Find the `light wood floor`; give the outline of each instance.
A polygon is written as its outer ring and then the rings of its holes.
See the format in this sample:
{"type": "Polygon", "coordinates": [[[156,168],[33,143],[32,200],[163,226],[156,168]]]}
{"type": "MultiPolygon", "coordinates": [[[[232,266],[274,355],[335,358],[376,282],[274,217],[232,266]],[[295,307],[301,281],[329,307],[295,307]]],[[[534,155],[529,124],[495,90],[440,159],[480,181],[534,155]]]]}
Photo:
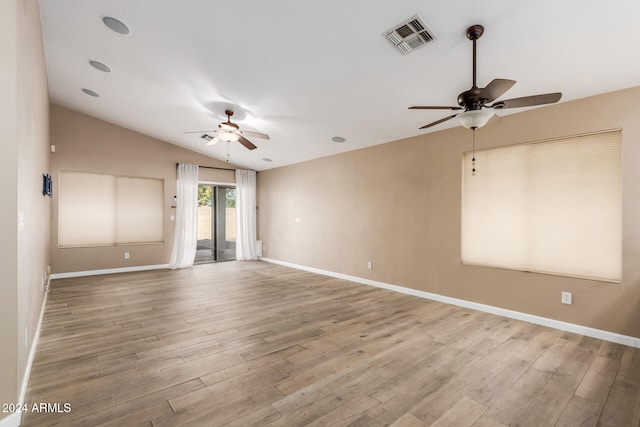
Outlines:
{"type": "Polygon", "coordinates": [[[229,262],[204,265],[181,271],[157,271],[57,280],[53,282],[28,390],[27,403],[70,403],[71,413],[25,413],[23,426],[63,425],[84,426],[348,426],[566,426],[638,426],[640,418],[640,350],[497,316],[261,262],[229,262]]]}

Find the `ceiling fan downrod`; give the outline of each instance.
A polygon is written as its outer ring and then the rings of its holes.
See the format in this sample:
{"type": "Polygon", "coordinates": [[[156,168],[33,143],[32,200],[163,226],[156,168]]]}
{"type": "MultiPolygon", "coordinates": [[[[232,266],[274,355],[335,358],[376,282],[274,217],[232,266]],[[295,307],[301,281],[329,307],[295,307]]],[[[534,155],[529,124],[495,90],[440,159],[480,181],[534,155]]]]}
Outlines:
{"type": "Polygon", "coordinates": [[[473,25],[467,29],[467,38],[471,40],[473,44],[473,67],[472,74],[473,83],[472,87],[477,87],[477,71],[476,73],[477,68],[476,64],[477,64],[476,58],[477,56],[476,51],[477,53],[476,41],[483,35],[484,31],[484,27],[481,25],[473,25]]]}

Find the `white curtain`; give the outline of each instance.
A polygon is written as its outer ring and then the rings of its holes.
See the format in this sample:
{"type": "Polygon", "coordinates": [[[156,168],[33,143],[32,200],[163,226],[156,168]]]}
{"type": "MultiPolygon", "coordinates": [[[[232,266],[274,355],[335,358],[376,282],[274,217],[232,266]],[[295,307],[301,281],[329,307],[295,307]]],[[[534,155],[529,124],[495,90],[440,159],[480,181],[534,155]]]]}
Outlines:
{"type": "Polygon", "coordinates": [[[241,261],[248,260],[258,260],[256,249],[256,172],[251,170],[236,170],[236,221],[237,225],[236,234],[236,259],[241,261]]]}
{"type": "Polygon", "coordinates": [[[199,169],[197,165],[179,163],[177,170],[177,188],[175,236],[169,266],[171,269],[192,267],[194,263],[197,246],[197,215],[198,175],[199,169]]]}

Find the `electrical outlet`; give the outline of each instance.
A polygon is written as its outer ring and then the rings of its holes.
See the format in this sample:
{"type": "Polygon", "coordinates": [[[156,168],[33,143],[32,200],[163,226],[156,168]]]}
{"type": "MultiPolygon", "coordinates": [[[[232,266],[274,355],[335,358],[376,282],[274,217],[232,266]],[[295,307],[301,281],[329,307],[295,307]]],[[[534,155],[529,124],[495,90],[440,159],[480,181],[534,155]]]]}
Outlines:
{"type": "Polygon", "coordinates": [[[373,268],[373,264],[372,261],[368,261],[367,266],[368,269],[372,269],[373,268]]]}
{"type": "Polygon", "coordinates": [[[124,259],[130,259],[130,253],[128,252],[124,252],[124,259]]]}
{"type": "Polygon", "coordinates": [[[572,305],[572,293],[570,292],[562,292],[561,301],[564,304],[572,305]]]}

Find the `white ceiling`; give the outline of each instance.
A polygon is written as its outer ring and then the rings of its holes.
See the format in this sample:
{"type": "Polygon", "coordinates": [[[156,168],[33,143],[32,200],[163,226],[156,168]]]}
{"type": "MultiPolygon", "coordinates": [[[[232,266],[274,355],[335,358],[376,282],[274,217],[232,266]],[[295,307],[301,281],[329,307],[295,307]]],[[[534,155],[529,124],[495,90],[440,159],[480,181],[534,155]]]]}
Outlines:
{"type": "MultiPolygon", "coordinates": [[[[244,167],[263,170],[460,125],[456,120],[422,131],[417,128],[452,113],[448,111],[407,111],[410,105],[456,105],[457,94],[471,87],[472,44],[465,36],[466,28],[474,24],[485,25],[485,34],[478,42],[478,85],[483,87],[496,77],[518,81],[501,99],[559,91],[564,94],[561,102],[640,85],[640,58],[637,41],[640,0],[482,0],[392,0],[382,1],[360,0],[233,0],[40,0],[51,101],[136,131],[244,167]],[[271,140],[248,138],[259,147],[251,152],[237,143],[206,146],[198,134],[183,134],[187,131],[216,128],[228,106],[237,112],[232,119],[244,129],[269,133],[271,140]],[[403,57],[381,34],[418,13],[439,40],[403,57]],[[130,35],[116,34],[101,22],[104,16],[113,16],[130,26],[130,35]],[[99,60],[114,70],[106,74],[89,66],[88,60],[99,60]],[[102,94],[98,99],[81,92],[84,87],[102,94]],[[346,138],[341,144],[330,141],[334,135],[346,138]]],[[[525,109],[501,110],[502,117],[525,109]]]]}

